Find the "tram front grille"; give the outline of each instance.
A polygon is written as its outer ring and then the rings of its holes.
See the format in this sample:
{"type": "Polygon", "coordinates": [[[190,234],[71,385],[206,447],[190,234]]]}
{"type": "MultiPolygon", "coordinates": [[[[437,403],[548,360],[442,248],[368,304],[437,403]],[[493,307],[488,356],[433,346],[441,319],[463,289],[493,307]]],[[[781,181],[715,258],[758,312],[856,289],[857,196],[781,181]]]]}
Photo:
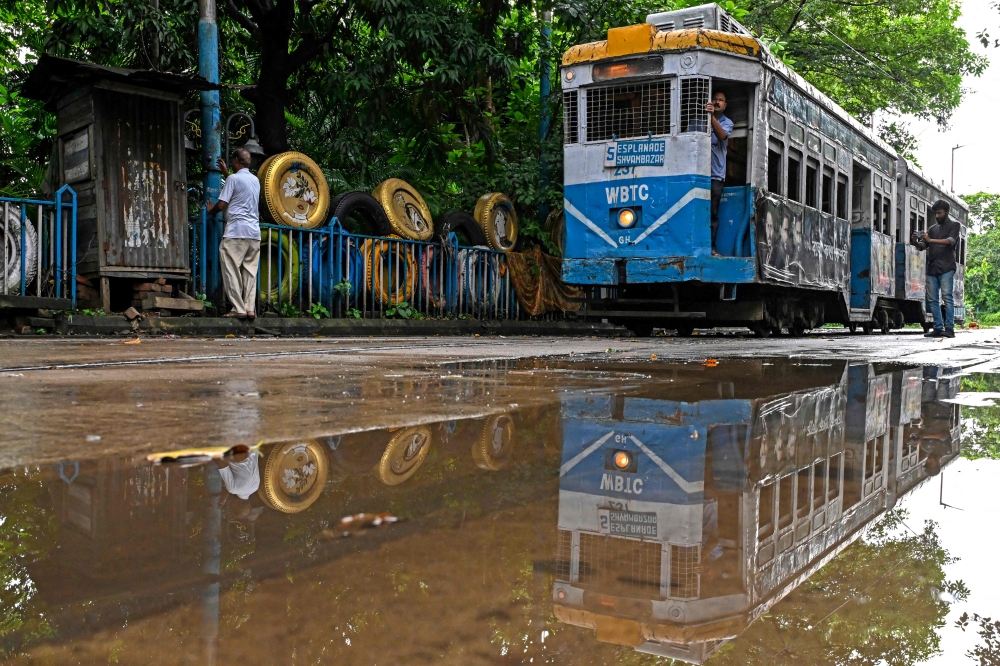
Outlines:
{"type": "Polygon", "coordinates": [[[600,141],[670,134],[670,80],[652,82],[610,86],[589,89],[586,94],[586,141],[600,141]]]}
{"type": "Polygon", "coordinates": [[[613,593],[618,592],[626,596],[631,592],[659,596],[662,548],[659,542],[648,542],[594,534],[580,533],[579,582],[597,586],[602,592],[613,593]]]}

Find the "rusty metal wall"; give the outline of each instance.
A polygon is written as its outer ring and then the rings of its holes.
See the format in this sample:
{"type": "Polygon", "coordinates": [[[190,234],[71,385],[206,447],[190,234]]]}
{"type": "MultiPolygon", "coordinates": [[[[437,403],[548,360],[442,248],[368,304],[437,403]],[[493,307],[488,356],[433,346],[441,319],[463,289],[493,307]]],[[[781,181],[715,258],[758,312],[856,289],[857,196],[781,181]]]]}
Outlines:
{"type": "Polygon", "coordinates": [[[103,169],[104,218],[101,233],[102,265],[108,267],[175,269],[189,269],[186,209],[185,164],[181,130],[182,110],[180,102],[108,90],[95,90],[95,118],[100,127],[100,157],[103,169]]]}

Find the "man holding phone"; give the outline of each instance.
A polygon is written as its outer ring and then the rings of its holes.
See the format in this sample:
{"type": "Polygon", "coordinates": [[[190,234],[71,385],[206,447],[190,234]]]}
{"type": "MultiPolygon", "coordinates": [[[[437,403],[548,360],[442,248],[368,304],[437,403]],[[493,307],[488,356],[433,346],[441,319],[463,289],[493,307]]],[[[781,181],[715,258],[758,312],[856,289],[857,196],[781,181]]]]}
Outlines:
{"type": "Polygon", "coordinates": [[[935,327],[924,337],[938,338],[943,337],[954,338],[954,313],[953,284],[957,265],[956,258],[961,229],[960,224],[949,217],[950,205],[947,201],[939,200],[932,205],[936,222],[926,232],[914,231],[911,235],[911,244],[923,251],[927,251],[926,264],[926,281],[925,294],[926,308],[932,312],[935,327]],[[939,293],[945,307],[945,313],[943,323],[939,293]]]}

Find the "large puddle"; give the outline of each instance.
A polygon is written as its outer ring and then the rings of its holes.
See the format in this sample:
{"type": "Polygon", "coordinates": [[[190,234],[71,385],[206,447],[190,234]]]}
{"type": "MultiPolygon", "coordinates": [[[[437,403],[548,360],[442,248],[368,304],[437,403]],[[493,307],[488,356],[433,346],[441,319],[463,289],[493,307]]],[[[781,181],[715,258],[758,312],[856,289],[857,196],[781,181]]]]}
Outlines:
{"type": "Polygon", "coordinates": [[[956,664],[999,658],[990,623],[1000,605],[1000,586],[993,578],[1000,408],[972,405],[965,393],[998,391],[995,375],[961,375],[955,368],[754,359],[707,364],[550,362],[456,368],[447,372],[542,373],[552,389],[550,403],[484,418],[447,421],[390,430],[271,443],[227,458],[150,464],[144,456],[98,458],[0,472],[0,658],[17,664],[493,664],[497,663],[656,664],[674,659],[693,664],[956,664]]]}

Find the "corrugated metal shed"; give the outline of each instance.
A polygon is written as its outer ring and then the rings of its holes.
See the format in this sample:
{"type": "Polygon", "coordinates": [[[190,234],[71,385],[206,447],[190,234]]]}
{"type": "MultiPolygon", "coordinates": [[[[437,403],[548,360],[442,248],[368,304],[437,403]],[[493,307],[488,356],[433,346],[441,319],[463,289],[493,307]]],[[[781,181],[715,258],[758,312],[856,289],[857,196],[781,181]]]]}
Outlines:
{"type": "Polygon", "coordinates": [[[183,98],[188,91],[218,88],[199,77],[151,71],[113,68],[62,58],[42,56],[26,83],[23,95],[44,101],[57,114],[58,185],[69,184],[78,192],[78,273],[92,279],[100,279],[103,306],[111,308],[111,280],[188,279],[190,273],[187,225],[187,190],[183,130],[183,98]]]}

